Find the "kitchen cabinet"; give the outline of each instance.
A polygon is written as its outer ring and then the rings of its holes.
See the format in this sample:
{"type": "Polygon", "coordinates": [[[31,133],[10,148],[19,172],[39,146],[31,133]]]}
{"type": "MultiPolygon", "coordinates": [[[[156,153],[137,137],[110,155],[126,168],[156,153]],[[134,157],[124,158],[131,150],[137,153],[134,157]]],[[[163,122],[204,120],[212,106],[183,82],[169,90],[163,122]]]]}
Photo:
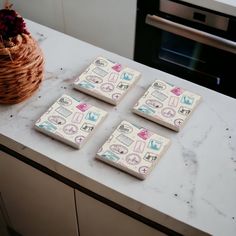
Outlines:
{"type": "Polygon", "coordinates": [[[74,189],[43,173],[7,154],[1,151],[0,152],[0,190],[3,203],[8,215],[11,226],[15,231],[25,236],[40,236],[44,235],[51,236],[63,236],[67,235],[74,236],[78,236],[76,213],[74,201],[74,189]]]}
{"type": "Polygon", "coordinates": [[[125,235],[131,235],[159,236],[166,235],[114,209],[83,193],[68,186],[52,177],[47,175],[31,166],[26,164],[10,155],[0,151],[0,191],[2,200],[2,204],[9,218],[9,226],[22,235],[27,236],[55,235],[60,236],[68,235],[73,236],[78,236],[78,225],[81,236],[114,235],[114,236],[125,235]],[[78,220],[79,224],[77,225],[76,214],[76,210],[78,213],[78,220]],[[76,194],[74,202],[74,190],[76,194]]]}
{"type": "Polygon", "coordinates": [[[164,236],[165,234],[154,229],[128,216],[105,204],[100,202],[93,198],[78,191],[76,191],[76,199],[78,207],[78,215],[80,230],[80,236],[93,236],[102,235],[106,236],[110,235],[117,236],[123,235],[150,236],[164,236]]]}

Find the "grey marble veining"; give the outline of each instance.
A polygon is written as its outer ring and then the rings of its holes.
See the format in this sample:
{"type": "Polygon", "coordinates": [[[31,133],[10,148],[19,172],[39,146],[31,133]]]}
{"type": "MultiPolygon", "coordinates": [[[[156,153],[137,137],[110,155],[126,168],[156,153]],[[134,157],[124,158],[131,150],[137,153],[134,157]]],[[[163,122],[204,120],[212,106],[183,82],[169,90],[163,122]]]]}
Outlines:
{"type": "Polygon", "coordinates": [[[39,42],[45,56],[46,64],[45,79],[37,92],[29,99],[19,104],[8,106],[0,105],[0,143],[16,151],[83,186],[123,206],[148,218],[180,232],[192,235],[200,233],[192,228],[193,227],[214,235],[236,235],[236,124],[236,100],[160,71],[148,67],[60,33],[27,20],[28,26],[33,35],[39,42]],[[149,177],[145,181],[141,181],[129,175],[98,161],[94,158],[96,153],[122,119],[141,125],[171,139],[172,144],[149,177]],[[34,123],[59,96],[64,93],[78,97],[108,112],[108,117],[97,131],[81,150],[76,150],[44,135],[33,129],[34,123]],[[201,103],[183,129],[177,133],[133,114],[131,109],[138,99],[155,79],[162,79],[199,94],[204,98],[201,103]],[[72,82],[98,54],[104,56],[142,72],[142,77],[138,83],[117,107],[108,104],[72,89],[72,82]]]}

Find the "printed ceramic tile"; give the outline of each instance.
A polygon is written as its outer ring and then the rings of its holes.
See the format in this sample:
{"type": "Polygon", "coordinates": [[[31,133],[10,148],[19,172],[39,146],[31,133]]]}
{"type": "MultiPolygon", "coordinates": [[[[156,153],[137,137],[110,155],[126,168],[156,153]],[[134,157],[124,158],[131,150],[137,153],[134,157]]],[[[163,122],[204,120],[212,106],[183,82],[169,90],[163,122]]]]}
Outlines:
{"type": "Polygon", "coordinates": [[[116,106],[125,95],[132,87],[137,81],[141,75],[140,72],[134,70],[115,62],[113,62],[102,57],[97,57],[89,66],[74,82],[74,88],[78,90],[93,96],[116,106]]]}
{"type": "Polygon", "coordinates": [[[170,144],[170,140],[166,138],[152,132],[142,127],[139,127],[130,123],[126,121],[122,121],[110,137],[100,149],[97,154],[96,158],[105,162],[141,179],[145,179],[155,166],[170,144]]]}
{"type": "Polygon", "coordinates": [[[103,111],[103,110],[86,103],[78,99],[73,98],[67,95],[62,95],[48,110],[47,112],[43,114],[40,118],[35,124],[35,128],[41,132],[46,134],[69,145],[74,147],[80,149],[82,146],[96,129],[106,116],[107,112],[103,111]]]}
{"type": "Polygon", "coordinates": [[[133,109],[133,112],[145,118],[167,127],[175,131],[179,131],[189,118],[193,111],[201,100],[201,96],[185,90],[160,80],[156,80],[149,88],[143,96],[139,100],[135,105],[133,109]]]}

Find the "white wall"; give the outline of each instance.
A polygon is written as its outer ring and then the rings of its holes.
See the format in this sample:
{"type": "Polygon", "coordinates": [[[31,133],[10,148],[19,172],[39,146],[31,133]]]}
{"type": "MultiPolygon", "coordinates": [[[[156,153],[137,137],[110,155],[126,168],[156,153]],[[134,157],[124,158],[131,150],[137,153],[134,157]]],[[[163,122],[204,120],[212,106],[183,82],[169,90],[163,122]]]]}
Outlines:
{"type": "MultiPolygon", "coordinates": [[[[63,26],[62,7],[62,1],[60,0],[9,0],[10,3],[14,3],[12,8],[17,11],[24,17],[34,21],[40,23],[58,30],[62,31],[64,30],[63,26]]],[[[0,0],[0,6],[2,7],[5,0],[0,0]]]]}
{"type": "MultiPolygon", "coordinates": [[[[135,29],[136,7],[136,0],[76,0],[11,0],[10,2],[14,4],[13,9],[17,10],[23,17],[53,28],[60,31],[78,38],[82,40],[129,58],[133,58],[135,29]]],[[[5,0],[0,0],[1,7],[4,1],[5,0]]]]}

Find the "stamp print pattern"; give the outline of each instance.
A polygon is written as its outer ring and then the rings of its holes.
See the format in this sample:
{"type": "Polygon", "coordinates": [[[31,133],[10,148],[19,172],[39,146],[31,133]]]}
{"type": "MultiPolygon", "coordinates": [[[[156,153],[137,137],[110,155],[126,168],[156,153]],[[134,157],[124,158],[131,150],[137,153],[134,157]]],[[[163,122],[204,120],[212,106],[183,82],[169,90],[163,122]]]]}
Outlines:
{"type": "Polygon", "coordinates": [[[172,89],[171,92],[177,96],[179,96],[183,93],[183,89],[178,87],[176,87],[172,89]]]}
{"type": "Polygon", "coordinates": [[[143,113],[150,115],[155,114],[155,111],[153,109],[146,105],[141,105],[143,106],[139,106],[138,110],[143,113]]]}
{"type": "Polygon", "coordinates": [[[83,102],[79,104],[75,107],[78,109],[83,112],[87,111],[90,107],[90,105],[86,103],[83,103],[83,102]]]}
{"type": "Polygon", "coordinates": [[[149,130],[145,129],[141,129],[137,134],[138,136],[144,140],[145,140],[149,139],[152,135],[152,134],[149,130]]]}
{"type": "Polygon", "coordinates": [[[179,98],[175,96],[170,96],[169,100],[168,105],[172,107],[177,107],[179,102],[179,98]]]}
{"type": "Polygon", "coordinates": [[[157,82],[154,82],[152,86],[153,86],[154,89],[161,90],[165,90],[166,88],[166,84],[160,81],[155,81],[157,82]]]}
{"type": "Polygon", "coordinates": [[[153,139],[149,141],[148,146],[150,149],[155,150],[160,150],[162,144],[163,143],[157,140],[153,140],[153,139]]]}
{"type": "Polygon", "coordinates": [[[78,86],[84,89],[88,89],[91,90],[95,88],[95,87],[96,86],[91,83],[86,81],[82,81],[78,83],[78,86]]]}
{"type": "Polygon", "coordinates": [[[152,132],[146,129],[130,123],[126,121],[122,121],[117,127],[111,136],[99,150],[95,157],[105,162],[123,170],[141,179],[145,179],[149,173],[152,168],[156,165],[163,153],[168,147],[170,143],[170,140],[166,138],[152,132]]]}
{"type": "Polygon", "coordinates": [[[100,58],[96,60],[95,61],[96,66],[100,67],[104,67],[107,66],[108,62],[107,64],[107,61],[100,58]]]}
{"type": "Polygon", "coordinates": [[[146,145],[147,144],[143,141],[138,140],[138,141],[135,142],[135,145],[133,151],[139,153],[143,153],[144,149],[146,145]]]}
{"type": "Polygon", "coordinates": [[[47,121],[44,121],[38,125],[39,127],[50,132],[55,132],[53,131],[57,130],[57,127],[51,123],[47,121]]]}
{"type": "Polygon", "coordinates": [[[116,106],[125,95],[127,91],[131,89],[134,84],[140,77],[141,73],[137,71],[125,66],[102,57],[97,57],[79,77],[75,79],[74,84],[74,88],[75,88],[83,92],[100,99],[104,101],[112,104],[116,106]]]}
{"type": "Polygon", "coordinates": [[[114,93],[113,95],[112,93],[112,98],[114,101],[118,101],[119,99],[122,95],[121,93],[114,93]]]}
{"type": "Polygon", "coordinates": [[[82,127],[80,129],[85,132],[88,132],[89,133],[93,131],[94,127],[94,125],[89,123],[83,123],[82,127]]]}
{"type": "Polygon", "coordinates": [[[95,122],[97,121],[100,115],[99,113],[92,112],[88,112],[85,118],[86,119],[90,121],[95,122]]]}
{"type": "Polygon", "coordinates": [[[72,124],[68,124],[64,126],[63,130],[65,134],[70,135],[76,134],[78,130],[78,127],[76,125],[72,124]]]}
{"type": "Polygon", "coordinates": [[[154,153],[148,152],[147,152],[144,157],[144,161],[145,160],[149,162],[154,162],[158,159],[158,155],[154,153]]]}
{"type": "Polygon", "coordinates": [[[141,157],[139,155],[132,153],[126,156],[126,162],[131,165],[136,165],[140,163],[141,161],[141,157]]]}
{"type": "Polygon", "coordinates": [[[127,90],[129,88],[129,84],[122,82],[120,82],[117,86],[118,89],[123,90],[127,90]]]}
{"type": "Polygon", "coordinates": [[[177,118],[179,119],[175,119],[174,124],[178,127],[182,125],[183,121],[183,119],[177,118]]]}
{"type": "Polygon", "coordinates": [[[145,101],[146,105],[148,105],[150,107],[155,109],[156,108],[162,108],[163,106],[164,105],[160,102],[154,99],[148,99],[147,101],[146,99],[146,103],[145,101]]]}
{"type": "Polygon", "coordinates": [[[120,155],[124,154],[127,154],[128,152],[128,151],[127,147],[126,147],[122,145],[116,144],[114,144],[110,146],[111,151],[112,151],[117,154],[122,154],[120,155]]]}
{"type": "Polygon", "coordinates": [[[102,78],[101,78],[97,76],[90,75],[85,78],[89,81],[89,82],[97,84],[101,84],[103,82],[102,78]]]}
{"type": "Polygon", "coordinates": [[[104,92],[110,92],[114,90],[114,85],[110,83],[105,83],[101,85],[101,90],[104,92]]]}
{"type": "Polygon", "coordinates": [[[127,81],[131,81],[133,78],[133,74],[126,72],[125,72],[121,75],[121,79],[127,81]]]}
{"type": "Polygon", "coordinates": [[[115,64],[116,65],[112,66],[112,69],[116,71],[116,72],[120,72],[122,69],[122,65],[120,64],[115,64]]]}
{"type": "Polygon", "coordinates": [[[75,137],[75,142],[79,144],[81,144],[85,138],[85,136],[81,135],[79,135],[75,137]]]}
{"type": "Polygon", "coordinates": [[[133,130],[132,126],[125,124],[121,124],[118,128],[119,131],[123,133],[131,133],[133,130]]]}
{"type": "Polygon", "coordinates": [[[183,97],[182,95],[181,102],[183,104],[188,105],[192,105],[194,101],[194,97],[189,97],[191,96],[184,95],[183,97]]]}
{"type": "Polygon", "coordinates": [[[102,156],[106,159],[110,160],[111,161],[117,162],[120,158],[116,155],[110,151],[107,151],[103,153],[102,156]]]}
{"type": "Polygon", "coordinates": [[[58,116],[52,115],[54,116],[49,116],[48,119],[52,124],[59,125],[64,125],[66,122],[66,120],[60,116],[58,116]]]}
{"type": "Polygon", "coordinates": [[[139,171],[141,174],[146,175],[146,174],[148,171],[149,167],[147,166],[141,166],[139,169],[139,171]]]}
{"type": "Polygon", "coordinates": [[[162,115],[167,118],[171,118],[175,116],[176,112],[173,108],[167,107],[165,108],[163,108],[161,112],[162,115]]]}
{"type": "Polygon", "coordinates": [[[65,117],[67,117],[71,115],[73,113],[71,111],[61,106],[57,108],[56,111],[56,112],[65,117]]]}
{"type": "Polygon", "coordinates": [[[119,77],[119,74],[117,73],[111,73],[109,76],[108,81],[115,84],[117,81],[119,77]]]}
{"type": "Polygon", "coordinates": [[[168,96],[163,93],[162,93],[157,90],[156,89],[153,93],[152,91],[152,96],[153,96],[163,102],[164,101],[166,100],[168,96]]]}
{"type": "Polygon", "coordinates": [[[188,116],[191,112],[191,109],[187,108],[188,107],[181,106],[178,111],[178,113],[184,115],[184,116],[188,116]]]}
{"type": "Polygon", "coordinates": [[[72,100],[71,99],[66,97],[63,97],[59,99],[58,102],[60,105],[66,106],[70,106],[72,104],[72,100]]]}
{"type": "Polygon", "coordinates": [[[179,131],[183,126],[187,120],[186,117],[190,115],[200,102],[201,96],[166,82],[160,80],[156,80],[148,89],[142,97],[138,100],[133,108],[133,112],[137,114],[176,131],[179,131]]]}
{"type": "Polygon", "coordinates": [[[99,67],[97,67],[93,69],[93,72],[102,77],[106,76],[108,73],[104,70],[99,67]]]}
{"type": "Polygon", "coordinates": [[[133,142],[133,140],[127,136],[126,136],[122,134],[121,134],[115,139],[119,140],[119,141],[127,146],[130,146],[133,142]]]}
{"type": "Polygon", "coordinates": [[[74,123],[80,124],[83,119],[84,115],[83,114],[79,112],[75,112],[73,116],[72,121],[74,123]]]}
{"type": "Polygon", "coordinates": [[[106,112],[98,108],[84,102],[79,99],[75,99],[67,95],[62,95],[38,120],[35,124],[35,128],[40,131],[61,141],[78,149],[82,147],[87,140],[91,131],[92,133],[108,114],[106,112]]]}

